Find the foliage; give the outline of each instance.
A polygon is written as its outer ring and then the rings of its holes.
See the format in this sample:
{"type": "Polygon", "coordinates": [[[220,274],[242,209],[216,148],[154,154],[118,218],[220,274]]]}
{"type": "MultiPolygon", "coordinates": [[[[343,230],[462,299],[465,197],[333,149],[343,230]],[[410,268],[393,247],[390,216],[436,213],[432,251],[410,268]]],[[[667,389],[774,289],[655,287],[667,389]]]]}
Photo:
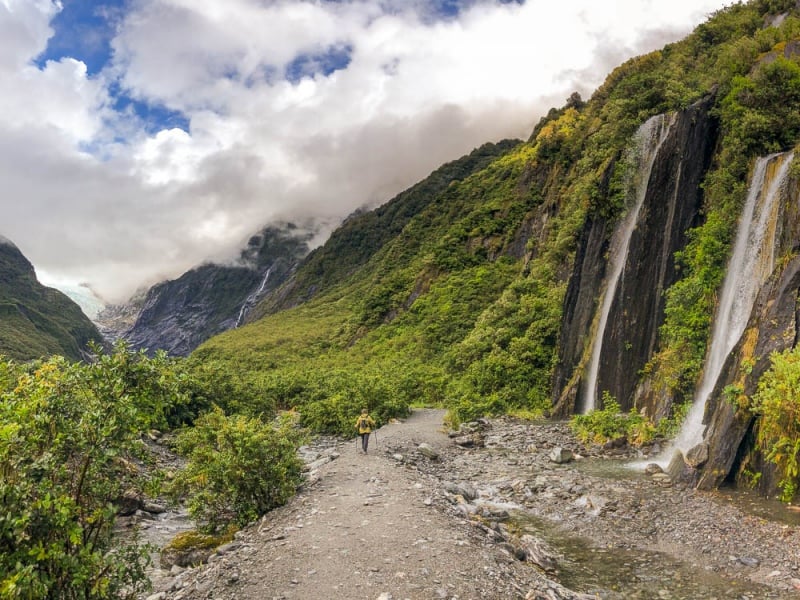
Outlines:
{"type": "Polygon", "coordinates": [[[655,436],[656,430],[654,425],[633,409],[628,414],[620,412],[620,403],[605,390],[602,399],[603,408],[594,410],[584,415],[575,415],[569,423],[573,431],[580,440],[585,443],[589,442],[601,444],[624,436],[632,445],[639,445],[651,441],[655,436]]]}
{"type": "Polygon", "coordinates": [[[118,348],[113,354],[99,356],[90,364],[71,364],[60,356],[22,366],[8,361],[0,362],[0,591],[1,598],[36,598],[69,599],[133,598],[149,584],[144,573],[149,560],[147,549],[133,542],[119,544],[113,534],[117,500],[125,490],[142,489],[146,482],[134,465],[145,458],[140,431],[165,423],[179,395],[176,375],[163,355],[153,359],[118,348]]]}
{"type": "Polygon", "coordinates": [[[776,465],[780,478],[781,498],[788,502],[796,495],[800,481],[800,347],[782,352],[776,352],[771,355],[771,368],[760,378],[757,390],[752,400],[751,410],[759,416],[757,439],[768,460],[776,465]]]}
{"type": "Polygon", "coordinates": [[[283,504],[293,495],[300,480],[301,464],[295,453],[301,439],[290,420],[285,420],[276,426],[266,423],[259,419],[238,415],[226,416],[221,409],[215,408],[196,420],[194,427],[181,431],[176,442],[176,449],[188,459],[188,463],[173,482],[172,493],[176,495],[189,494],[188,508],[191,516],[201,524],[201,530],[207,533],[217,533],[232,524],[245,525],[272,509],[283,504]]]}

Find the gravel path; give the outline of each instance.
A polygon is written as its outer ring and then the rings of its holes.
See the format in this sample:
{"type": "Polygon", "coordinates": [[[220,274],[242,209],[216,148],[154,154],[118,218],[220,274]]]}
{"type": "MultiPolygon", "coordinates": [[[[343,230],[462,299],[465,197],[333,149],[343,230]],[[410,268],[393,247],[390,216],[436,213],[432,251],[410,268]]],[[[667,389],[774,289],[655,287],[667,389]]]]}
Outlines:
{"type": "Polygon", "coordinates": [[[238,534],[236,541],[213,556],[209,564],[159,578],[152,600],[349,599],[387,600],[448,598],[452,600],[481,599],[575,600],[582,598],[626,599],[800,598],[800,537],[797,524],[776,522],[751,515],[724,499],[673,486],[663,479],[622,471],[613,465],[633,452],[614,450],[615,457],[582,458],[566,464],[553,464],[548,458],[554,447],[568,448],[578,455],[592,454],[575,442],[564,424],[534,424],[505,419],[484,423],[466,437],[475,447],[459,447],[442,431],[443,410],[416,410],[408,420],[380,428],[367,456],[360,452],[355,441],[339,442],[308,457],[312,467],[307,484],[291,502],[238,534]]]}

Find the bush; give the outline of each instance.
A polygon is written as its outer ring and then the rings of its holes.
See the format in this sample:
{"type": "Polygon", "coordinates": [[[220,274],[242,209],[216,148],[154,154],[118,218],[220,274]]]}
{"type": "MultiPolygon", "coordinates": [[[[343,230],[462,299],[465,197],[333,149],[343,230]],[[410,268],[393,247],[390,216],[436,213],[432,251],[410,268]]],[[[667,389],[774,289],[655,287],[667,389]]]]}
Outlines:
{"type": "Polygon", "coordinates": [[[781,499],[788,502],[795,496],[800,478],[800,377],[800,347],[780,353],[773,353],[771,357],[771,367],[759,380],[758,387],[752,401],[751,410],[759,416],[757,439],[767,459],[777,466],[780,479],[781,499]]]}
{"type": "Polygon", "coordinates": [[[270,510],[285,503],[294,493],[300,481],[301,463],[296,454],[301,438],[291,422],[285,420],[275,427],[258,419],[239,415],[226,416],[221,409],[216,408],[196,420],[194,427],[181,431],[176,441],[177,450],[189,459],[187,466],[176,478],[171,489],[173,496],[189,495],[188,507],[190,515],[199,522],[201,532],[216,533],[233,524],[241,526],[253,521],[270,510]]]}
{"type": "Polygon", "coordinates": [[[651,441],[655,435],[655,426],[633,409],[628,413],[621,413],[619,402],[606,391],[603,394],[603,409],[593,411],[584,415],[577,415],[572,418],[570,425],[573,431],[580,440],[585,443],[590,442],[600,444],[625,436],[630,444],[639,445],[651,441]]]}
{"type": "Polygon", "coordinates": [[[135,543],[119,544],[113,533],[117,509],[114,503],[127,489],[142,490],[146,483],[135,465],[145,456],[140,431],[163,421],[172,408],[174,375],[166,362],[119,349],[112,355],[98,357],[93,364],[70,364],[62,356],[24,366],[0,360],[0,598],[89,599],[133,598],[150,586],[144,570],[149,563],[148,549],[135,543]]]}

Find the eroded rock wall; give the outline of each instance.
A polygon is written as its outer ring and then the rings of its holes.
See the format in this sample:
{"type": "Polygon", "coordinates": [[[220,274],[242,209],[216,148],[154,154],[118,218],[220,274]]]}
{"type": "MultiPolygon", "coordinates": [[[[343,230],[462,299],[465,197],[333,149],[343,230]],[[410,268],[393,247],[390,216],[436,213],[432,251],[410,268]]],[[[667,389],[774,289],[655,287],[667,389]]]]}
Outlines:
{"type": "Polygon", "coordinates": [[[641,371],[657,347],[658,331],[664,316],[664,292],[677,278],[673,255],[687,243],[687,231],[699,223],[702,194],[700,185],[709,166],[717,140],[717,121],[709,114],[713,99],[706,98],[678,114],[653,163],[643,204],[629,245],[627,257],[604,331],[595,334],[592,329],[605,274],[606,253],[612,231],[604,221],[590,221],[583,232],[565,302],[558,365],[555,372],[554,397],[557,412],[567,414],[583,402],[582,395],[590,392],[581,387],[587,352],[594,335],[602,335],[603,346],[597,380],[597,396],[607,389],[619,402],[624,410],[631,408],[641,371]]]}

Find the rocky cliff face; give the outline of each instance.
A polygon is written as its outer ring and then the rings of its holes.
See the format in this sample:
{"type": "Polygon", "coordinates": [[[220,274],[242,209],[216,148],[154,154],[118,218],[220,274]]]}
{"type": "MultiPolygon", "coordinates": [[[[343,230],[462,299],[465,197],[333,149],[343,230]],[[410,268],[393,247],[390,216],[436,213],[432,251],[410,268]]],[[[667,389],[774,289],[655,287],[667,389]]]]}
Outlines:
{"type": "MultiPolygon", "coordinates": [[[[632,407],[641,370],[657,347],[659,327],[663,321],[664,305],[663,293],[677,278],[673,255],[685,245],[687,231],[698,223],[702,198],[700,184],[708,168],[716,141],[717,125],[709,113],[712,103],[709,97],[676,115],[647,170],[644,194],[622,262],[615,289],[610,290],[611,271],[608,259],[612,239],[619,238],[619,229],[625,225],[624,219],[613,229],[603,217],[588,219],[578,244],[578,249],[566,296],[559,348],[559,362],[555,371],[554,390],[557,412],[568,414],[593,405],[592,395],[600,398],[605,390],[620,401],[624,411],[632,407]],[[594,390],[586,385],[592,345],[602,343],[594,390]],[[600,318],[603,294],[613,293],[603,323],[600,318]]],[[[652,415],[659,409],[655,406],[647,406],[652,415]]],[[[653,399],[645,398],[643,404],[653,404],[653,399]]]]}
{"type": "Polygon", "coordinates": [[[76,360],[86,357],[87,345],[91,340],[102,344],[102,336],[78,305],[61,292],[41,285],[36,278],[34,268],[14,244],[0,236],[0,354],[20,360],[25,360],[57,354],[76,360]]]}
{"type": "Polygon", "coordinates": [[[185,356],[209,337],[246,323],[249,312],[261,298],[281,285],[294,270],[299,262],[308,252],[308,234],[301,235],[291,226],[285,229],[268,228],[251,238],[246,249],[242,252],[240,265],[203,265],[187,272],[177,279],[160,283],[148,290],[134,325],[121,335],[135,349],[145,349],[151,352],[162,349],[175,356],[185,356]]]}
{"type": "MultiPolygon", "coordinates": [[[[724,390],[730,386],[749,397],[755,392],[759,379],[769,367],[771,353],[795,347],[798,343],[800,316],[800,259],[796,255],[800,245],[800,182],[790,176],[776,182],[774,168],[763,181],[764,195],[771,184],[778,186],[776,203],[763,220],[766,229],[758,266],[766,270],[765,281],[760,287],[744,331],[726,360],[704,410],[705,442],[708,448],[708,460],[699,473],[699,487],[707,489],[716,488],[727,479],[739,481],[746,471],[763,473],[758,483],[763,492],[771,493],[777,485],[773,468],[757,451],[753,440],[757,421],[751,412],[738,406],[724,390]]],[[[773,166],[791,160],[791,156],[777,156],[771,161],[773,166]]]]}

